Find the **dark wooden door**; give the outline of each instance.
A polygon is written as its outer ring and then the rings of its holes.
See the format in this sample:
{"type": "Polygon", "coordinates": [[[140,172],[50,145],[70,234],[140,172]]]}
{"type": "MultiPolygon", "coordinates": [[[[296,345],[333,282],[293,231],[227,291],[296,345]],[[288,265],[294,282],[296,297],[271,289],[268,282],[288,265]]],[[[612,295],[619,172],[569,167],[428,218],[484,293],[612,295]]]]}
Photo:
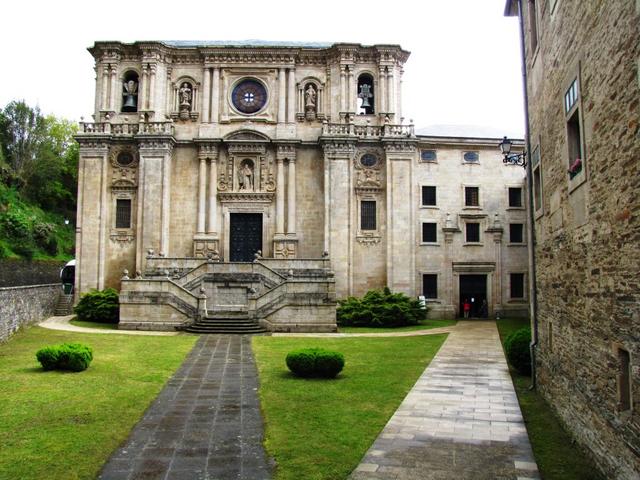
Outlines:
{"type": "Polygon", "coordinates": [[[463,315],[463,303],[466,298],[471,304],[470,317],[478,317],[481,313],[481,308],[483,300],[487,300],[487,288],[486,284],[487,280],[487,275],[483,274],[478,274],[476,275],[460,275],[459,279],[460,281],[459,288],[460,293],[459,304],[460,317],[463,315]]]}
{"type": "Polygon", "coordinates": [[[250,262],[254,260],[254,255],[258,250],[262,250],[262,214],[256,213],[230,213],[230,261],[243,262],[250,262]]]}

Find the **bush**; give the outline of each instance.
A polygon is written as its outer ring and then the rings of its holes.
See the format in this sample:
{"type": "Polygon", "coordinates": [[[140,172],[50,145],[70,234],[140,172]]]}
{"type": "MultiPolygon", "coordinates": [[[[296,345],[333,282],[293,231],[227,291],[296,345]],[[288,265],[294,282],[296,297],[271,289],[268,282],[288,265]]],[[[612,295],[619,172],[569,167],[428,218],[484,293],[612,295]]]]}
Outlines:
{"type": "Polygon", "coordinates": [[[67,370],[79,372],[87,369],[93,358],[92,349],[85,345],[77,343],[67,343],[63,344],[41,348],[35,355],[38,361],[42,366],[44,370],[67,370]]]}
{"type": "Polygon", "coordinates": [[[80,300],[73,310],[77,315],[78,320],[105,323],[119,323],[119,305],[118,292],[114,289],[108,288],[102,291],[92,290],[81,296],[80,300]]]}
{"type": "Polygon", "coordinates": [[[341,353],[319,348],[307,348],[290,352],[286,358],[286,364],[289,369],[295,375],[301,377],[310,377],[333,378],[344,368],[344,357],[341,353]]]}
{"type": "Polygon", "coordinates": [[[411,298],[401,293],[392,293],[386,286],[383,291],[371,290],[361,298],[349,297],[345,300],[341,300],[337,309],[337,323],[342,326],[381,327],[386,327],[390,328],[417,324],[422,320],[426,319],[427,310],[421,306],[419,301],[411,298]]]}
{"type": "Polygon", "coordinates": [[[520,373],[527,376],[531,374],[531,360],[530,353],[531,331],[529,327],[525,327],[514,332],[507,337],[504,342],[504,346],[507,358],[510,364],[520,373]]]}

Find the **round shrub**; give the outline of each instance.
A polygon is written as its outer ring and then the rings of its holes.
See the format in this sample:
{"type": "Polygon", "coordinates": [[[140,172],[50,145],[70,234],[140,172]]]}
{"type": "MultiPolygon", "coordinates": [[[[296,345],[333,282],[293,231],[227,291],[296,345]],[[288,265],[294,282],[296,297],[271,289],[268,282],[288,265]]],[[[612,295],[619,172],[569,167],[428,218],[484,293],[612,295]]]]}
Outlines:
{"type": "Polygon", "coordinates": [[[108,288],[102,291],[92,290],[82,295],[78,304],[74,307],[74,311],[77,315],[78,320],[105,323],[119,323],[119,301],[118,292],[114,289],[108,288]]]}
{"type": "Polygon", "coordinates": [[[42,366],[44,370],[67,370],[79,372],[87,369],[93,358],[92,349],[85,345],[77,343],[66,343],[58,345],[45,347],[41,349],[35,354],[38,361],[42,366]]]}
{"type": "Polygon", "coordinates": [[[333,378],[344,368],[344,357],[341,353],[319,348],[307,348],[290,352],[286,358],[286,365],[293,374],[300,377],[310,377],[333,378]]]}
{"type": "Polygon", "coordinates": [[[530,328],[526,327],[512,333],[505,339],[504,346],[507,358],[510,364],[520,373],[524,375],[530,375],[531,371],[530,343],[531,341],[531,332],[530,328]]]}

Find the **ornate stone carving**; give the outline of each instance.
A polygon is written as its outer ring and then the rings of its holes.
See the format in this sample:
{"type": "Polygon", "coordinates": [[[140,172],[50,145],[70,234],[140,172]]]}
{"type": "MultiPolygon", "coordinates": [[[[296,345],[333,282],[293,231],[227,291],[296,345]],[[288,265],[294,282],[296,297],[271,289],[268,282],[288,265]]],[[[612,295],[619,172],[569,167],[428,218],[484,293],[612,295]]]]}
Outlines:
{"type": "Polygon", "coordinates": [[[135,240],[135,235],[127,231],[112,231],[110,234],[110,240],[117,244],[123,245],[131,243],[135,240]]]}
{"type": "Polygon", "coordinates": [[[274,258],[296,258],[297,254],[297,239],[275,239],[273,243],[274,258]]]}
{"type": "Polygon", "coordinates": [[[381,238],[380,235],[374,234],[360,234],[356,236],[356,238],[357,242],[366,246],[372,246],[377,245],[381,242],[381,238]]]}
{"type": "Polygon", "coordinates": [[[219,192],[218,197],[222,203],[242,203],[246,202],[253,203],[272,203],[274,196],[274,192],[219,192]]]}
{"type": "Polygon", "coordinates": [[[383,181],[382,164],[383,166],[382,156],[378,150],[372,149],[367,149],[362,151],[354,158],[355,180],[355,188],[358,193],[363,194],[375,194],[382,190],[383,186],[383,181]]]}
{"type": "Polygon", "coordinates": [[[218,260],[220,259],[219,250],[219,239],[215,238],[195,238],[193,242],[193,256],[197,258],[209,258],[213,259],[218,260]]]}
{"type": "Polygon", "coordinates": [[[137,169],[139,161],[138,152],[134,145],[118,145],[111,148],[109,158],[112,168],[111,187],[112,191],[124,191],[135,190],[137,187],[137,169]]]}
{"type": "Polygon", "coordinates": [[[389,141],[384,143],[384,148],[386,152],[391,153],[414,153],[417,148],[415,141],[397,141],[389,141]]]}

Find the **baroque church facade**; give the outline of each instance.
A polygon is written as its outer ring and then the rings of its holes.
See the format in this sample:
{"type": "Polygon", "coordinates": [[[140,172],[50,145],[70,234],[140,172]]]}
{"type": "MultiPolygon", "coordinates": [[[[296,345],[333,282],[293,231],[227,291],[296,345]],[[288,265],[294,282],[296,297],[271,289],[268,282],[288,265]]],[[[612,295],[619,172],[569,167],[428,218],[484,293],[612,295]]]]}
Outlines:
{"type": "Polygon", "coordinates": [[[464,298],[473,298],[475,310],[486,300],[489,314],[527,314],[528,294],[526,195],[523,169],[502,163],[497,139],[419,136],[402,115],[402,73],[410,53],[396,45],[182,42],[98,42],[89,50],[96,60],[96,90],[93,122],[83,122],[77,138],[80,145],[76,287],[78,294],[93,288],[115,287],[121,291],[121,328],[174,328],[218,312],[240,311],[268,330],[335,330],[335,300],[385,286],[413,297],[424,295],[434,317],[455,317],[464,298]]]}

